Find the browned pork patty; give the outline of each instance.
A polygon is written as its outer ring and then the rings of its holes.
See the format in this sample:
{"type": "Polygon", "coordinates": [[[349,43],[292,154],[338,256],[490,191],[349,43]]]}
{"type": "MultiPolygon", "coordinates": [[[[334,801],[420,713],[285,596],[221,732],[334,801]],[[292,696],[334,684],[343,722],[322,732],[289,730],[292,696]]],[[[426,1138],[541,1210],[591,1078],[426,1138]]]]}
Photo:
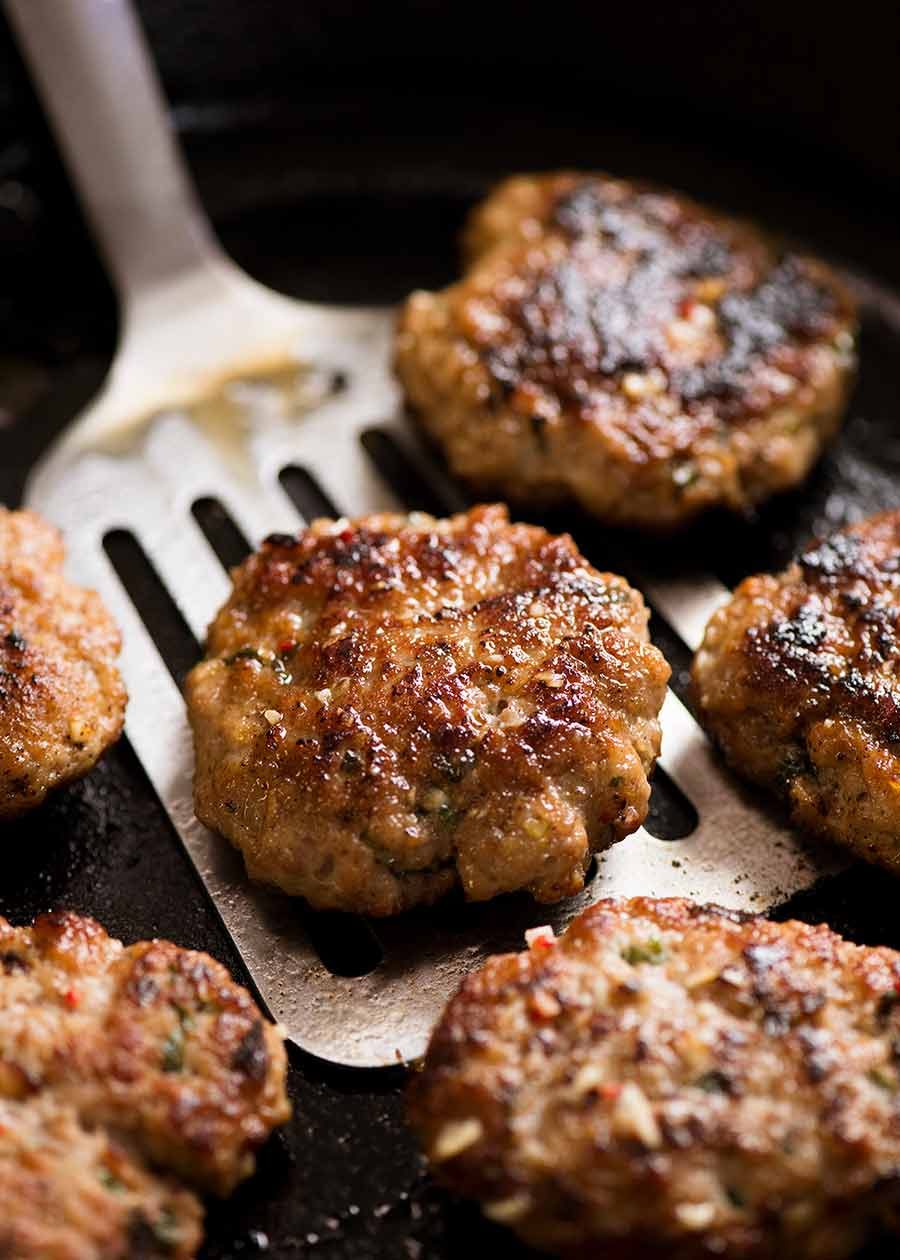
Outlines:
{"type": "Polygon", "coordinates": [[[841,419],[853,370],[854,310],[848,294],[824,263],[784,252],[752,226],[715,213],[676,193],[603,175],[567,172],[507,179],[475,210],[465,235],[468,269],[461,281],[438,293],[416,292],[407,300],[396,338],[396,368],[414,414],[445,453],[453,471],[479,491],[518,500],[553,502],[572,499],[608,522],[669,528],[716,504],[739,510],[802,480],[841,419]]]}
{"type": "Polygon", "coordinates": [[[842,1260],[862,1244],[876,1223],[893,1215],[900,1200],[900,953],[851,945],[824,926],[772,922],[678,899],[599,902],[583,913],[556,944],[538,936],[529,952],[493,958],[466,980],[434,1031],[422,1073],[411,1083],[410,1116],[436,1172],[452,1188],[482,1201],[486,1215],[510,1225],[526,1242],[562,1255],[620,1260],[697,1260],[714,1256],[745,1260],[842,1260]]]}
{"type": "Polygon", "coordinates": [[[741,583],[730,602],[712,617],[693,665],[693,685],[700,716],[731,765],[743,776],[772,789],[786,800],[792,819],[806,830],[850,847],[862,857],[900,870],[900,510],[881,514],[813,546],[782,574],[754,576],[741,583]]]}
{"type": "Polygon", "coordinates": [[[385,916],[436,898],[459,882],[473,900],[525,887],[547,902],[580,890],[591,853],[634,831],[647,814],[647,775],[660,746],[658,715],[670,670],[647,638],[647,612],[640,596],[622,578],[592,569],[569,537],[510,522],[503,507],[479,507],[447,520],[386,514],[349,522],[320,520],[296,537],[275,536],[234,573],[234,592],[209,629],[208,656],[188,677],[187,694],[196,747],[195,802],[198,816],[241,848],[250,874],[320,906],[385,916]]]}
{"type": "Polygon", "coordinates": [[[0,506],[0,819],[16,816],[42,801],[49,790],[84,775],[121,733],[126,701],[126,691],[115,664],[120,645],[119,633],[96,593],[74,586],[63,577],[64,548],[58,531],[31,511],[11,512],[0,506]]]}
{"type": "Polygon", "coordinates": [[[254,1151],[290,1112],[285,1093],[286,1058],[280,1032],[265,1021],[250,997],[212,958],[159,940],[124,947],[93,921],[70,913],[40,916],[31,928],[15,928],[0,918],[0,1256],[14,1260],[159,1260],[194,1256],[201,1237],[202,1210],[196,1195],[179,1187],[178,1179],[223,1195],[254,1170],[254,1151]]]}

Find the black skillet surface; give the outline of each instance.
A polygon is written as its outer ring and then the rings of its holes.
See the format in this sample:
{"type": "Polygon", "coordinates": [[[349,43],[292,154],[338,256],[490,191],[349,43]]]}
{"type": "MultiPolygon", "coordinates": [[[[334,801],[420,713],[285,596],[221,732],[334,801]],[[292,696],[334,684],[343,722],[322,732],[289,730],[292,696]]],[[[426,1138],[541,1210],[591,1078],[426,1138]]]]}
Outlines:
{"type": "MultiPolygon", "coordinates": [[[[480,104],[417,98],[412,122],[409,101],[383,98],[375,103],[206,111],[185,115],[188,150],[202,193],[229,252],[260,280],[305,298],[365,302],[397,299],[412,286],[444,283],[455,274],[454,237],[465,209],[493,177],[509,169],[591,164],[668,181],[765,221],[900,290],[900,237],[896,229],[897,193],[764,135],[701,127],[666,117],[629,125],[596,122],[577,101],[569,111],[480,104]],[[499,120],[512,117],[518,125],[503,131],[499,120]]],[[[525,1256],[506,1233],[430,1186],[403,1122],[403,1071],[356,1073],[328,1067],[292,1050],[290,1086],[296,1118],[262,1153],[259,1174],[228,1203],[210,1207],[205,1260],[264,1254],[283,1260],[307,1254],[329,1260],[372,1257],[449,1258],[465,1253],[525,1256]]],[[[33,128],[28,142],[0,150],[0,253],[6,278],[0,310],[0,501],[17,502],[25,472],[48,439],[95,390],[113,346],[113,304],[45,139],[33,128]]],[[[132,752],[123,741],[91,776],[4,833],[0,912],[21,923],[44,909],[66,906],[97,916],[113,934],[132,940],[158,934],[212,952],[242,977],[241,963],[230,948],[132,752]]],[[[754,520],[708,522],[680,538],[649,544],[605,534],[578,517],[559,517],[596,561],[610,567],[712,568],[727,580],[782,561],[812,533],[900,501],[900,433],[895,416],[900,386],[900,324],[871,309],[865,315],[861,376],[847,428],[804,490],[769,505],[754,520]]],[[[855,940],[900,946],[893,881],[858,866],[777,911],[828,922],[855,940]]],[[[686,653],[663,625],[655,627],[682,685],[686,653]]],[[[897,1253],[891,1242],[867,1251],[865,1260],[886,1260],[897,1253]]],[[[656,806],[662,827],[674,812],[665,799],[656,806]]]]}

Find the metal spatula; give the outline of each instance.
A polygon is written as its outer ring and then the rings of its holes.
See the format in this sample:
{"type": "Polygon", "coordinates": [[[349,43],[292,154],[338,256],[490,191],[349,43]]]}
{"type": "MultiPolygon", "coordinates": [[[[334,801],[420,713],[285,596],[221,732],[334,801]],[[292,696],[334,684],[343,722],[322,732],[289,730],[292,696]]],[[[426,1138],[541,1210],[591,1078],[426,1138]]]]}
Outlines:
{"type": "MultiPolygon", "coordinates": [[[[438,491],[444,483],[404,422],[388,367],[392,311],[312,306],[268,291],[239,271],[221,252],[188,180],[135,16],[127,0],[5,0],[119,294],[123,327],[106,387],[31,474],[26,499],[66,532],[72,578],[99,589],[124,633],[123,669],[131,696],[126,731],[263,999],[297,1044],[323,1059],[355,1066],[381,1066],[420,1054],[440,1008],[465,972],[491,951],[520,946],[524,928],[548,921],[558,929],[587,902],[607,894],[684,894],[737,907],[762,908],[813,882],[824,869],[788,831],[745,803],[715,762],[705,737],[671,692],[664,710],[663,767],[695,807],[700,821],[690,837],[671,843],[641,831],[605,854],[587,891],[551,912],[517,896],[476,908],[455,904],[370,927],[358,924],[370,946],[359,964],[329,969],[313,944],[320,920],[295,902],[249,884],[237,854],[194,819],[191,796],[192,754],[183,700],[162,653],[108,554],[110,533],[125,530],[137,540],[198,642],[228,589],[227,575],[191,508],[214,497],[253,544],[270,531],[295,531],[303,521],[278,476],[289,466],[302,469],[343,515],[403,506],[371,460],[360,438],[379,429],[438,491]]],[[[710,581],[650,586],[650,600],[690,648],[695,646],[709,614],[727,593],[710,581]]]]}

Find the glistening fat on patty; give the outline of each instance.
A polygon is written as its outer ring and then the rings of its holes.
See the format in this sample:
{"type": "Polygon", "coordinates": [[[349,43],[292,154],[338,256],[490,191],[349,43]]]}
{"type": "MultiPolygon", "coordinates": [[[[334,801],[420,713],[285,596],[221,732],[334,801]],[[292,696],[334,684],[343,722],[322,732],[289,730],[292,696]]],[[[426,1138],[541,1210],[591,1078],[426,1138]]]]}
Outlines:
{"type": "Polygon", "coordinates": [[[250,997],[213,958],[157,940],[126,947],[109,937],[95,921],[69,913],[42,916],[29,928],[15,928],[0,918],[0,1255],[25,1260],[188,1260],[196,1254],[202,1237],[202,1207],[191,1187],[225,1195],[254,1170],[256,1148],[291,1114],[285,1092],[286,1058],[280,1031],[266,1021],[250,997]]]}
{"type": "Polygon", "coordinates": [[[0,820],[16,816],[41,802],[50,790],[85,774],[121,733],[127,695],[116,665],[120,635],[97,594],[70,583],[63,574],[64,550],[59,532],[32,511],[11,512],[0,506],[0,820]]]}
{"type": "Polygon", "coordinates": [[[712,617],[693,665],[693,687],[700,717],[732,766],[746,779],[764,785],[785,800],[794,823],[814,834],[847,846],[862,857],[900,872],[900,680],[896,669],[900,653],[900,511],[878,515],[813,545],[781,574],[752,576],[740,584],[730,602],[712,617]]]}
{"type": "Polygon", "coordinates": [[[833,272],[821,261],[783,251],[755,227],[702,207],[681,194],[601,174],[563,173],[514,177],[501,184],[473,213],[465,237],[467,269],[461,281],[438,293],[416,292],[409,298],[399,321],[395,365],[415,417],[444,451],[452,470],[480,492],[528,502],[574,500],[606,521],[648,527],[672,527],[715,505],[742,509],[801,481],[840,422],[853,374],[855,319],[852,299],[833,272]]]}
{"type": "Polygon", "coordinates": [[[234,573],[234,592],[209,629],[208,656],[188,678],[187,695],[196,748],[195,802],[198,815],[242,850],[250,874],[320,906],[384,916],[435,899],[457,884],[474,900],[521,888],[548,902],[580,890],[591,854],[637,829],[647,813],[648,774],[660,746],[659,716],[669,669],[647,635],[647,611],[640,596],[620,577],[593,569],[568,537],[509,521],[505,509],[494,505],[440,521],[420,514],[372,516],[353,522],[320,520],[295,537],[275,536],[234,573]]]}
{"type": "Polygon", "coordinates": [[[488,1216],[509,1226],[530,1244],[565,1257],[603,1256],[603,1260],[773,1260],[847,1260],[880,1222],[894,1219],[900,1199],[900,953],[850,944],[824,926],[776,922],[681,900],[600,901],[582,914],[559,940],[535,931],[529,952],[494,957],[464,982],[433,1033],[422,1072],[410,1084],[410,1117],[436,1173],[450,1188],[481,1201],[488,1216]]]}

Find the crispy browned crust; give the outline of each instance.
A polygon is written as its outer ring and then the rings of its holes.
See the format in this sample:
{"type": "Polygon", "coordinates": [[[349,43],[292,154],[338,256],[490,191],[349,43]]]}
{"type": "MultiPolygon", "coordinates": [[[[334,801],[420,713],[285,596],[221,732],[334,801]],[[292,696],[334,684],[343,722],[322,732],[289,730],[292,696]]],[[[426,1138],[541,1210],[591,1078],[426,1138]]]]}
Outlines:
{"type": "Polygon", "coordinates": [[[484,1202],[488,1214],[511,1225],[527,1242],[562,1255],[637,1260],[696,1260],[713,1255],[746,1260],[841,1260],[861,1245],[877,1221],[892,1216],[900,1195],[900,954],[848,944],[825,926],[775,922],[676,899],[598,902],[579,917],[559,943],[493,959],[466,980],[434,1031],[423,1070],[410,1086],[410,1116],[436,1172],[448,1186],[484,1202]]]}
{"type": "Polygon", "coordinates": [[[51,789],[76,779],[91,769],[106,748],[120,736],[127,694],[115,664],[121,643],[118,632],[96,593],[71,585],[62,574],[64,551],[59,532],[31,511],[9,512],[0,506],[0,819],[16,816],[39,803],[51,789]]]}
{"type": "Polygon", "coordinates": [[[605,520],[651,527],[674,526],[715,504],[741,509],[801,480],[840,421],[852,375],[855,316],[850,296],[827,266],[813,259],[784,253],[751,225],[721,216],[676,193],[599,174],[564,173],[516,177],[501,184],[473,214],[465,236],[468,269],[460,282],[439,293],[414,293],[402,313],[396,343],[396,367],[413,410],[428,433],[443,447],[453,471],[484,493],[551,502],[574,498],[605,520]]]}
{"type": "Polygon", "coordinates": [[[694,693],[702,719],[734,768],[748,779],[771,788],[786,800],[793,820],[810,832],[847,845],[864,857],[900,871],[900,684],[895,667],[900,651],[900,511],[877,516],[812,547],[782,574],[751,577],[738,587],[732,600],[712,618],[693,666],[694,693]]]}
{"type": "Polygon", "coordinates": [[[286,1057],[280,1032],[264,1019],[250,997],[214,959],[159,940],[123,947],[92,920],[67,913],[41,916],[31,928],[15,928],[0,918],[0,1255],[25,1260],[192,1256],[200,1242],[200,1201],[154,1169],[162,1169],[202,1189],[225,1195],[254,1169],[254,1151],[290,1113],[285,1093],[286,1057]],[[17,1153],[29,1132],[33,1159],[25,1169],[17,1153]],[[59,1205],[47,1216],[41,1206],[54,1197],[59,1205]]]}
{"type": "Polygon", "coordinates": [[[458,881],[474,900],[525,887],[548,902],[579,890],[590,854],[634,830],[647,814],[648,771],[659,749],[659,712],[669,671],[660,653],[648,643],[644,603],[622,578],[593,570],[568,537],[509,522],[504,508],[481,507],[447,520],[387,515],[346,522],[318,521],[297,537],[274,537],[234,573],[235,591],[209,630],[208,657],[188,678],[187,693],[197,752],[195,799],[198,815],[242,849],[251,875],[321,905],[383,916],[438,897],[458,881]]]}

